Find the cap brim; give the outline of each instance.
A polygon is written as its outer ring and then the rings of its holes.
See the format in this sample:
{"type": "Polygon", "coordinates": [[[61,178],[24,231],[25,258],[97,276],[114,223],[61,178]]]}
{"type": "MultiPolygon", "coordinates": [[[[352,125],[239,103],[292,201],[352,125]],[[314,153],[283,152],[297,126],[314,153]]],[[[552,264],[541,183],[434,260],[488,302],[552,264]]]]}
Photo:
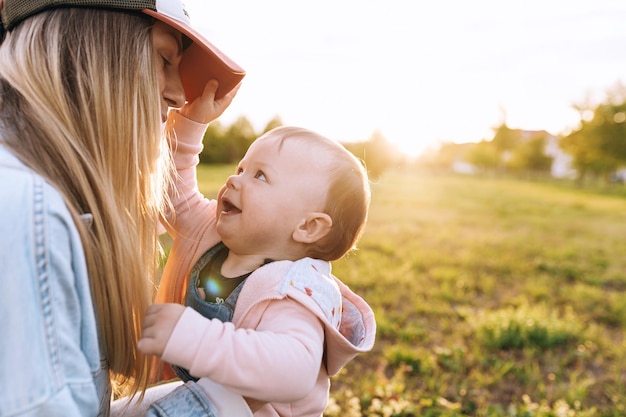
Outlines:
{"type": "Polygon", "coordinates": [[[149,9],[144,9],[143,12],[165,23],[178,30],[194,42],[184,50],[179,69],[182,83],[187,101],[192,101],[203,93],[206,83],[212,79],[216,79],[219,84],[216,94],[216,98],[220,98],[232,90],[245,76],[245,70],[223,53],[206,39],[198,32],[185,23],[149,9]]]}

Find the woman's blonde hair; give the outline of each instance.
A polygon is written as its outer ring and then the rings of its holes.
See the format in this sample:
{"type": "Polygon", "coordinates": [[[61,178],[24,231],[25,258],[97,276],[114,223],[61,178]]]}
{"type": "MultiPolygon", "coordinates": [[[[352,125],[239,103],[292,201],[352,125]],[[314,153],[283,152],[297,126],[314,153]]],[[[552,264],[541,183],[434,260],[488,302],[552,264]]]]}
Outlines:
{"type": "Polygon", "coordinates": [[[151,302],[160,254],[157,225],[165,203],[164,186],[170,167],[161,133],[160,101],[151,34],[152,20],[141,15],[99,9],[59,8],[33,16],[8,34],[0,48],[0,139],[26,164],[43,176],[61,192],[78,228],[84,248],[101,340],[114,382],[128,385],[132,394],[146,386],[151,363],[136,347],[145,310],[151,302]],[[94,218],[91,227],[85,226],[78,216],[90,212],[94,218]]]}
{"type": "Polygon", "coordinates": [[[328,169],[328,176],[330,180],[324,210],[332,219],[332,227],[329,233],[323,238],[308,247],[306,256],[331,261],[337,260],[350,251],[354,249],[364,230],[367,220],[371,194],[368,177],[364,164],[360,161],[341,144],[312,131],[303,128],[291,126],[281,126],[267,132],[259,139],[270,136],[279,138],[281,145],[287,140],[297,140],[309,146],[317,147],[323,150],[327,158],[325,162],[328,169]]]}

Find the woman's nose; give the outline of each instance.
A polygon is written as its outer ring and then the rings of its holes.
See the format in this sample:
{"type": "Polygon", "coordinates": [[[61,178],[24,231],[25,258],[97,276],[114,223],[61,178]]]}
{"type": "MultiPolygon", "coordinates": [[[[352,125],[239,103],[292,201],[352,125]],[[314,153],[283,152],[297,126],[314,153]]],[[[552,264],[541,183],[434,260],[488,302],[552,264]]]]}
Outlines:
{"type": "Polygon", "coordinates": [[[173,74],[167,78],[165,88],[163,92],[163,98],[167,103],[169,107],[178,108],[182,107],[185,103],[185,94],[181,79],[177,70],[175,74],[173,74]]]}

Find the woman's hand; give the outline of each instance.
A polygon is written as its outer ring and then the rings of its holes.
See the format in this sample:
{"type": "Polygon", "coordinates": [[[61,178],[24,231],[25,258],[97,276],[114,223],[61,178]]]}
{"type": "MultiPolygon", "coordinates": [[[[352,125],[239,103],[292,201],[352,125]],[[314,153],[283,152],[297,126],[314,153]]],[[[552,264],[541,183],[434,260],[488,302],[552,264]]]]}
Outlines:
{"type": "Polygon", "coordinates": [[[179,304],[168,303],[166,304],[154,304],[148,307],[145,317],[142,324],[142,337],[138,342],[138,347],[143,353],[154,355],[161,357],[179,319],[183,314],[185,307],[179,304]]]}
{"type": "Polygon", "coordinates": [[[205,124],[213,121],[221,115],[231,103],[240,87],[240,83],[228,93],[221,98],[216,100],[215,96],[218,86],[217,80],[209,80],[206,85],[202,95],[191,102],[186,103],[179,111],[184,117],[197,122],[205,124]]]}

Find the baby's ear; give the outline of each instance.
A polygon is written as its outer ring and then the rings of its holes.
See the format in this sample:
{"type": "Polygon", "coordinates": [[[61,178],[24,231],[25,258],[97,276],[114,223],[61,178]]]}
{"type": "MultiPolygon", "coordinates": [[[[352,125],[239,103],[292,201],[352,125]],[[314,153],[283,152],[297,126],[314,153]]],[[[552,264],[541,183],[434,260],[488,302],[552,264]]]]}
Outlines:
{"type": "Polygon", "coordinates": [[[327,235],[332,227],[332,219],[328,214],[320,212],[311,212],[309,216],[303,219],[298,225],[292,236],[295,241],[302,243],[315,243],[327,235]]]}

